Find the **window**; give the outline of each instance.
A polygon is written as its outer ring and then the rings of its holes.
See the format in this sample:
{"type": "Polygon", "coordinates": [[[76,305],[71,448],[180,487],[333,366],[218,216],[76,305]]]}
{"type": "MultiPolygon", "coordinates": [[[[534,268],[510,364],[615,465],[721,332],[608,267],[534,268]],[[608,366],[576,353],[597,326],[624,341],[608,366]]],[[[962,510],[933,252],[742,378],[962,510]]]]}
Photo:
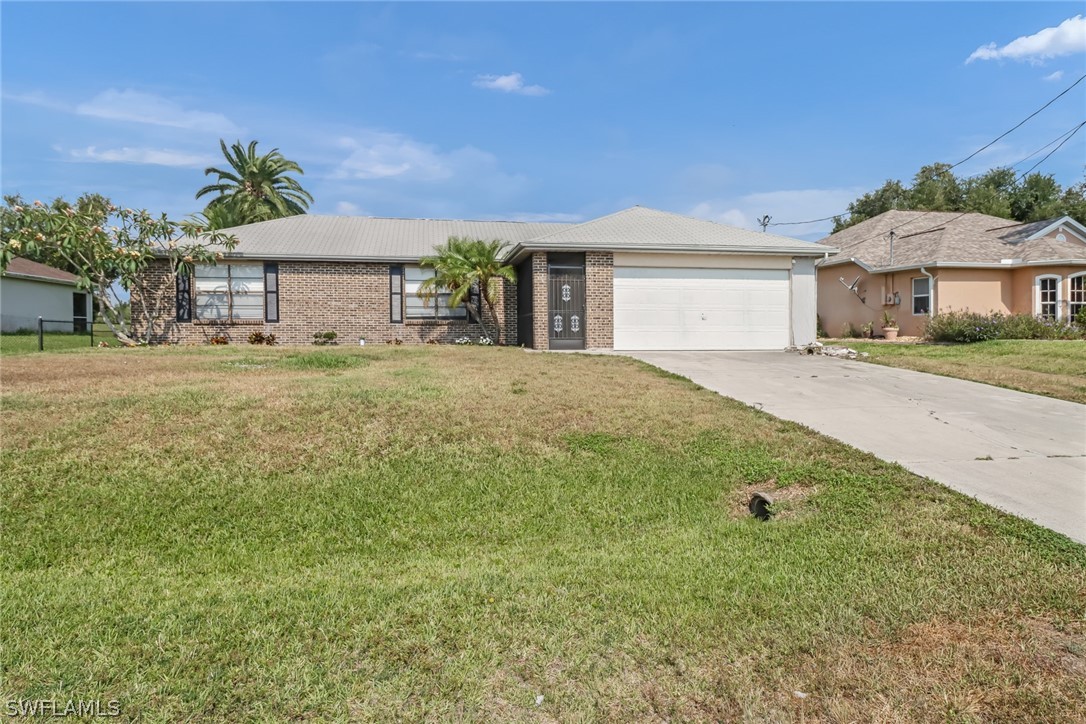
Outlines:
{"type": "Polygon", "coordinates": [[[913,315],[925,315],[929,314],[931,310],[930,297],[930,280],[928,277],[912,278],[912,309],[913,315]]]}
{"type": "Polygon", "coordinates": [[[261,321],[264,317],[264,268],[262,264],[222,264],[215,266],[197,266],[194,275],[195,301],[195,318],[202,321],[261,321]]]}
{"type": "Polygon", "coordinates": [[[1086,273],[1082,273],[1069,278],[1069,306],[1068,311],[1070,320],[1074,321],[1078,319],[1078,315],[1082,313],[1086,308],[1086,273]]]}
{"type": "Polygon", "coordinates": [[[274,323],[279,321],[279,296],[278,273],[278,263],[269,262],[264,264],[264,293],[265,297],[264,301],[265,319],[266,322],[274,323]]]}
{"type": "Polygon", "coordinates": [[[1045,275],[1036,278],[1036,314],[1041,317],[1049,319],[1059,319],[1059,295],[1060,277],[1055,275],[1045,275]]]}
{"type": "Polygon", "coordinates": [[[418,292],[423,281],[434,276],[434,270],[417,266],[404,266],[404,292],[406,315],[407,319],[466,319],[466,311],[463,305],[451,310],[448,305],[449,293],[445,292],[434,293],[427,301],[418,292]]]}

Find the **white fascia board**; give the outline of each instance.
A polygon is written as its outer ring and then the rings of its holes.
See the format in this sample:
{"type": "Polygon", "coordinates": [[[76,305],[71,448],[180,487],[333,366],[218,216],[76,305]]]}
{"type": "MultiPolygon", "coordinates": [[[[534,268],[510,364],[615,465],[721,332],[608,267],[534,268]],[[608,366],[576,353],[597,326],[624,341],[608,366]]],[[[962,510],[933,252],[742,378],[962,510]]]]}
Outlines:
{"type": "Polygon", "coordinates": [[[1026,238],[1027,241],[1041,238],[1062,226],[1068,226],[1074,229],[1076,234],[1082,239],[1086,241],[1086,227],[1071,217],[1069,216],[1063,216],[1050,224],[1043,229],[1026,238]]]}

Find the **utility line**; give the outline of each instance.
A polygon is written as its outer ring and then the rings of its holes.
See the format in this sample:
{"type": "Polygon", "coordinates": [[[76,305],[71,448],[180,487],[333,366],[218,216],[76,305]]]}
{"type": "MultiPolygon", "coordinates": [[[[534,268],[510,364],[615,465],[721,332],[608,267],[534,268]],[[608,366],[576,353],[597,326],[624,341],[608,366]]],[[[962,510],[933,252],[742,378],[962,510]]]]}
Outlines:
{"type": "MultiPolygon", "coordinates": [[[[1027,171],[1016,176],[1016,182],[1022,181],[1035,169],[1050,157],[1072,138],[1081,129],[1086,125],[1086,119],[1074,127],[1029,156],[1013,164],[1012,168],[1031,158],[1042,150],[1059,141],[1058,145],[1050,151],[1027,171]]],[[[928,215],[934,213],[947,213],[928,210],[915,217],[902,222],[892,227],[886,231],[882,231],[849,244],[850,247],[855,246],[879,237],[892,233],[906,225],[913,224],[928,215]]],[[[973,211],[964,211],[951,218],[921,231],[909,232],[909,237],[929,232],[948,225],[973,211]]],[[[972,178],[983,174],[975,174],[972,178]]]]}
{"type": "MultiPolygon", "coordinates": [[[[1039,114],[1086,79],[1086,74],[1078,78],[1075,82],[1047,102],[1013,127],[961,160],[946,169],[949,171],[963,164],[1001,140],[1039,114]]],[[[772,222],[767,226],[780,226],[808,224],[831,220],[849,213],[847,210],[838,214],[812,220],[788,222],[772,222]]],[[[1033,154],[1039,153],[1041,149],[1033,154]]]]}

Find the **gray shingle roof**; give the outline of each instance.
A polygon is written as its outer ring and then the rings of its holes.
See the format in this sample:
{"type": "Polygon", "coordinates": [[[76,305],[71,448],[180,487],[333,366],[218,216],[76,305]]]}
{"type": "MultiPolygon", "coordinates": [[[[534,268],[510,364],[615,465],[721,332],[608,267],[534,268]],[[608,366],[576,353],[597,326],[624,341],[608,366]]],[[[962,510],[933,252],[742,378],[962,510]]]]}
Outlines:
{"type": "Polygon", "coordinates": [[[641,207],[636,207],[580,224],[299,215],[222,230],[239,240],[232,257],[266,259],[300,259],[410,261],[432,254],[435,247],[446,242],[451,235],[510,242],[512,255],[528,249],[696,251],[775,253],[821,256],[831,250],[813,243],[721,225],[716,223],[641,207]]]}
{"type": "Polygon", "coordinates": [[[818,242],[838,249],[838,255],[826,263],[830,265],[853,258],[873,269],[954,263],[1001,264],[1008,260],[1023,262],[1076,259],[1086,261],[1086,244],[1067,233],[1065,241],[1057,241],[1052,234],[1037,238],[1030,238],[1063,219],[1053,219],[1023,224],[997,217],[976,213],[903,211],[892,210],[831,235],[818,242]],[[891,263],[889,233],[892,229],[895,233],[893,259],[891,263]]]}
{"type": "Polygon", "coordinates": [[[566,227],[521,243],[525,249],[600,249],[668,251],[713,251],[791,254],[821,256],[833,250],[816,244],[787,237],[728,226],[705,220],[637,206],[586,222],[566,227]]]}
{"type": "Polygon", "coordinates": [[[547,233],[566,225],[555,223],[524,223],[520,222],[382,218],[338,216],[299,215],[222,230],[238,239],[238,244],[229,256],[274,259],[315,259],[408,261],[431,255],[435,246],[445,243],[450,236],[463,236],[488,240],[496,239],[514,243],[547,233]]]}

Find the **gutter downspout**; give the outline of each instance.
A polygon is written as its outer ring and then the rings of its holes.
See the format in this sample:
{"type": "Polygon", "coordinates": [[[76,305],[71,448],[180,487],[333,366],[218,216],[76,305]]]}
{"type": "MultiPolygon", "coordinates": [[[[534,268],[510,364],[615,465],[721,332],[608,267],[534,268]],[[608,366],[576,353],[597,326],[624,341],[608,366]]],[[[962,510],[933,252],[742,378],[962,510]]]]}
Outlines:
{"type": "Polygon", "coordinates": [[[928,314],[929,318],[933,318],[936,309],[935,296],[934,276],[927,271],[926,268],[922,266],[919,270],[921,273],[928,277],[929,281],[929,312],[928,314]]]}

